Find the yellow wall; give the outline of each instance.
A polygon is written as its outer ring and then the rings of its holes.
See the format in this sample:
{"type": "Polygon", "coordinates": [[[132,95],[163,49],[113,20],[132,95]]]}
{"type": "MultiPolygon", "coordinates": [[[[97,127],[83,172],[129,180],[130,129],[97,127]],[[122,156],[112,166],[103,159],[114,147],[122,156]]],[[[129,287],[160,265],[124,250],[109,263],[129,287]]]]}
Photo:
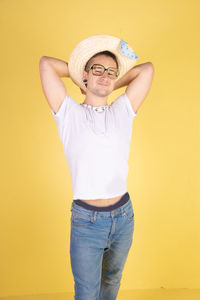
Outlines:
{"type": "MultiPolygon", "coordinates": [[[[88,36],[96,34],[108,34],[120,37],[129,43],[139,56],[138,64],[150,61],[154,64],[155,74],[152,87],[133,124],[133,131],[129,163],[128,190],[133,202],[135,213],[135,225],[134,240],[123,275],[121,289],[182,288],[200,288],[200,220],[199,216],[200,210],[200,166],[199,161],[200,145],[199,98],[200,43],[199,34],[200,26],[199,17],[200,1],[173,0],[169,1],[152,0],[128,1],[104,0],[100,1],[88,0],[71,1],[63,0],[0,0],[1,61],[0,65],[1,97],[1,153],[0,264],[0,296],[64,292],[73,291],[73,279],[70,266],[69,247],[70,221],[70,208],[72,200],[72,185],[69,170],[59,138],[55,121],[42,91],[39,73],[39,58],[44,55],[56,57],[67,61],[71,52],[77,43],[88,36]]],[[[70,79],[64,79],[69,94],[80,103],[84,97],[70,79]]],[[[109,103],[124,90],[122,89],[114,92],[109,99],[109,103]]]]}

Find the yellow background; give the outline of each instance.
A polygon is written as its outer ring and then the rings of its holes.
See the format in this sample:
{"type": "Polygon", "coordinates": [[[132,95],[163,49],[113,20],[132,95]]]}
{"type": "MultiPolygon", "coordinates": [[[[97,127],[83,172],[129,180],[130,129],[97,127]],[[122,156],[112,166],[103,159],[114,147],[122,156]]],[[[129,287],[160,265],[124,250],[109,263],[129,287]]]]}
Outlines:
{"type": "MultiPolygon", "coordinates": [[[[73,278],[71,272],[69,250],[70,226],[70,210],[72,199],[72,185],[69,170],[58,134],[56,124],[42,90],[39,72],[39,58],[44,55],[55,57],[67,61],[71,52],[78,42],[93,34],[110,34],[121,38],[129,43],[139,57],[137,64],[151,61],[156,69],[150,92],[138,111],[138,115],[134,120],[129,163],[128,190],[133,202],[135,217],[135,229],[133,243],[124,271],[121,290],[164,288],[200,288],[200,173],[199,155],[200,151],[200,94],[199,90],[200,52],[200,28],[199,15],[200,5],[198,0],[173,0],[169,1],[153,0],[128,1],[104,0],[100,1],[88,0],[71,1],[63,0],[52,1],[48,0],[0,0],[1,62],[0,74],[1,90],[1,149],[0,266],[0,296],[51,293],[73,291],[73,278]]],[[[64,82],[70,95],[81,103],[84,97],[70,79],[64,78],[64,82]]],[[[123,89],[113,92],[109,99],[109,103],[122,93],[123,89]]]]}

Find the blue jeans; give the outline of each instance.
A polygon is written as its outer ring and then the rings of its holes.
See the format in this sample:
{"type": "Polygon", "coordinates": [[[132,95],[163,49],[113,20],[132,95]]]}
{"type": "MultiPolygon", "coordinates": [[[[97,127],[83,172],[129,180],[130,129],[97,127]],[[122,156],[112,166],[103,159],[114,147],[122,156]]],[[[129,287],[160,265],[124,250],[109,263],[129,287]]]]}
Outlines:
{"type": "Polygon", "coordinates": [[[71,266],[75,284],[75,300],[112,300],[116,299],[120,285],[122,273],[132,242],[134,227],[134,214],[131,199],[129,201],[117,209],[107,212],[92,211],[79,206],[73,200],[71,212],[71,226],[70,249],[71,266]]]}

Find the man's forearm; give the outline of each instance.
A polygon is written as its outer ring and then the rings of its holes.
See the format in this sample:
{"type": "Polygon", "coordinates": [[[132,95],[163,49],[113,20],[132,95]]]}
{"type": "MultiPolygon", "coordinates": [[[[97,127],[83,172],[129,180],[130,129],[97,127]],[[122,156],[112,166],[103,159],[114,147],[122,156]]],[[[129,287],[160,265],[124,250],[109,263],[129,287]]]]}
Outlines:
{"type": "Polygon", "coordinates": [[[42,56],[44,57],[41,57],[41,61],[45,64],[46,63],[52,67],[55,71],[59,77],[70,77],[68,67],[68,63],[62,60],[55,58],[46,56],[42,56]]]}
{"type": "Polygon", "coordinates": [[[145,63],[135,66],[131,69],[123,76],[117,81],[116,81],[114,89],[115,90],[125,86],[128,86],[130,82],[134,80],[141,72],[147,68],[149,68],[152,64],[150,62],[146,62],[148,63],[145,63]]]}

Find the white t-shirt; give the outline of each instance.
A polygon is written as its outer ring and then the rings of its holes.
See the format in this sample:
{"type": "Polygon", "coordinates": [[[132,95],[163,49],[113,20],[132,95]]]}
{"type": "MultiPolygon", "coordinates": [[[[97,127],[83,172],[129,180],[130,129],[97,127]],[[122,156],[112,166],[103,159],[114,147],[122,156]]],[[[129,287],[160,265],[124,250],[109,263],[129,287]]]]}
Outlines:
{"type": "Polygon", "coordinates": [[[127,192],[128,163],[130,148],[130,144],[132,132],[132,121],[137,114],[133,110],[129,99],[125,93],[109,105],[98,107],[103,111],[95,111],[97,107],[86,104],[79,104],[67,94],[56,115],[51,109],[52,114],[56,121],[59,136],[63,145],[64,151],[71,175],[72,179],[73,193],[73,200],[81,199],[86,200],[103,199],[115,197],[123,194],[127,192]]]}

